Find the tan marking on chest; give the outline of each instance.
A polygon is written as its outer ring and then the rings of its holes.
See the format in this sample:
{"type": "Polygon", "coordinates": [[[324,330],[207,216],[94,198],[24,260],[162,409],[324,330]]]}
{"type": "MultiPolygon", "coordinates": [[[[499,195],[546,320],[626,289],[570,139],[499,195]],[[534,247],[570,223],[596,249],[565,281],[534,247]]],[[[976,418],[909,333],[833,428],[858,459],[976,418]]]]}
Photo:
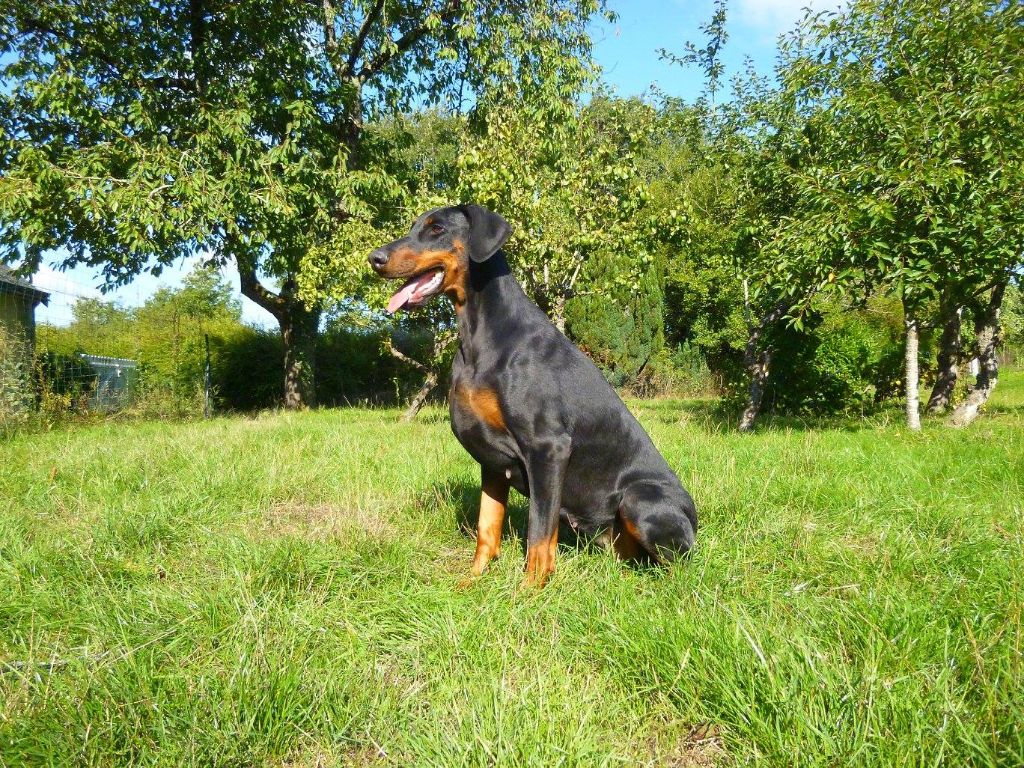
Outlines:
{"type": "Polygon", "coordinates": [[[495,430],[507,431],[507,427],[502,413],[496,392],[488,388],[473,388],[465,386],[460,386],[456,393],[459,402],[469,410],[479,419],[495,430]]]}

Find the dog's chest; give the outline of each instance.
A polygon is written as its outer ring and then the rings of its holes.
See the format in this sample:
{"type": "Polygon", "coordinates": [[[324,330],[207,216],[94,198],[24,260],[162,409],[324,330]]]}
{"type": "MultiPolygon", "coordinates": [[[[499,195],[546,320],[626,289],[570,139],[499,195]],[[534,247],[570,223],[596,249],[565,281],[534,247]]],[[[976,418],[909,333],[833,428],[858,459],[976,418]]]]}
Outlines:
{"type": "Polygon", "coordinates": [[[455,372],[449,394],[450,415],[453,432],[465,449],[480,463],[495,469],[503,468],[516,461],[515,441],[511,437],[499,393],[494,388],[463,372],[455,372]]]}

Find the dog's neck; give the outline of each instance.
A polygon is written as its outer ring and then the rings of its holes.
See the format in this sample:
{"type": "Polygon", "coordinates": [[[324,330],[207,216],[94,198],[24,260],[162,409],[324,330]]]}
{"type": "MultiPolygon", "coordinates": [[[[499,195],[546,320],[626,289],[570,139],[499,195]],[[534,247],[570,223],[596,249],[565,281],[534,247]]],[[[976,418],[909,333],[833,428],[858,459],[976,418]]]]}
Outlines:
{"type": "Polygon", "coordinates": [[[506,335],[510,325],[517,325],[521,319],[538,313],[543,317],[543,312],[528,298],[519,283],[512,274],[504,252],[500,250],[484,262],[470,262],[467,282],[465,303],[457,314],[458,331],[463,352],[469,359],[479,350],[489,347],[489,337],[506,335]]]}

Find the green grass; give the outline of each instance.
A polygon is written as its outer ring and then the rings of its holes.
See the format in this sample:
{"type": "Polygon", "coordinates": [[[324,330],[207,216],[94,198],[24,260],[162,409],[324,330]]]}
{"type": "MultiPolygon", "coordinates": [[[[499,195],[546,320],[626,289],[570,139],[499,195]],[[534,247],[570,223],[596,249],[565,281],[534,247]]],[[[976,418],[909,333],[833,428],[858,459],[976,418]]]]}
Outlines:
{"type": "Polygon", "coordinates": [[[662,401],[631,404],[698,502],[701,524],[695,556],[669,571],[631,569],[598,552],[562,548],[556,577],[540,592],[520,589],[524,500],[518,498],[502,557],[484,578],[465,584],[473,543],[460,525],[475,512],[477,469],[453,438],[440,409],[410,426],[397,424],[395,411],[348,410],[217,419],[202,424],[112,423],[16,437],[0,445],[0,764],[434,765],[1019,765],[1024,763],[1024,698],[1021,607],[1024,582],[1024,374],[1005,374],[989,412],[967,431],[928,421],[922,434],[907,433],[894,411],[865,420],[770,423],[753,436],[740,436],[714,420],[708,403],[662,401]]]}

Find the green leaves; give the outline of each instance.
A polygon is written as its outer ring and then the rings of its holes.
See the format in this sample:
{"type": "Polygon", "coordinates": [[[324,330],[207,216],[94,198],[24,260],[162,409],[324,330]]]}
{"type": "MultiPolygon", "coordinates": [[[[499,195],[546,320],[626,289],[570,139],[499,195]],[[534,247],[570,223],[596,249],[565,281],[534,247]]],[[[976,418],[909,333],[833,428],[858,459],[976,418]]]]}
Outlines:
{"type": "Polygon", "coordinates": [[[202,250],[222,262],[240,257],[255,264],[257,273],[294,283],[309,306],[357,290],[366,268],[355,256],[386,236],[407,213],[409,189],[394,157],[396,148],[367,136],[367,121],[384,122],[414,105],[442,103],[461,108],[459,99],[482,93],[506,72],[563,95],[585,72],[589,41],[584,25],[600,4],[591,1],[454,3],[439,0],[363,1],[270,5],[252,0],[213,7],[180,2],[153,4],[131,0],[102,0],[98,3],[0,7],[0,22],[6,33],[0,76],[8,85],[0,96],[0,250],[9,261],[27,255],[32,267],[48,250],[67,249],[69,263],[83,261],[100,267],[111,283],[126,282],[139,273],[202,250]],[[508,59],[509,45],[526,54],[545,45],[545,56],[508,59]]]}
{"type": "Polygon", "coordinates": [[[1009,239],[1020,253],[1024,238],[1021,216],[1006,210],[1005,176],[1024,182],[1019,148],[1024,144],[1024,132],[1011,121],[995,120],[996,110],[1021,114],[1024,96],[1007,91],[1003,78],[1015,72],[1019,83],[1024,71],[1020,5],[968,0],[941,7],[929,0],[859,1],[835,16],[805,24],[800,45],[787,49],[780,70],[781,98],[791,100],[805,120],[802,132],[810,137],[784,177],[792,189],[793,210],[770,235],[772,253],[795,252],[805,271],[817,261],[839,268],[837,279],[825,286],[839,288],[846,279],[867,280],[902,294],[913,312],[945,286],[966,297],[1020,260],[1002,246],[1009,239]]]}

